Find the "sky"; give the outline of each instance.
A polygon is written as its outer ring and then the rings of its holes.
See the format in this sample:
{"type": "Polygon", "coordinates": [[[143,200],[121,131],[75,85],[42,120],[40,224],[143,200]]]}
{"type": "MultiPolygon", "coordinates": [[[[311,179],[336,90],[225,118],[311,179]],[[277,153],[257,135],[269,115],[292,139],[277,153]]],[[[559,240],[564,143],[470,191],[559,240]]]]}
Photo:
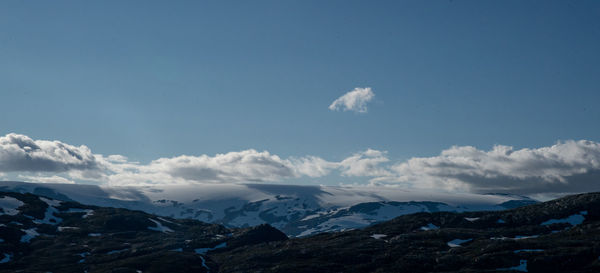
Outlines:
{"type": "Polygon", "coordinates": [[[2,1],[0,10],[0,180],[129,185],[160,183],[202,183],[253,182],[337,185],[342,184],[436,188],[469,191],[501,191],[522,193],[599,190],[600,134],[600,89],[600,2],[593,1],[199,1],[2,1]]]}

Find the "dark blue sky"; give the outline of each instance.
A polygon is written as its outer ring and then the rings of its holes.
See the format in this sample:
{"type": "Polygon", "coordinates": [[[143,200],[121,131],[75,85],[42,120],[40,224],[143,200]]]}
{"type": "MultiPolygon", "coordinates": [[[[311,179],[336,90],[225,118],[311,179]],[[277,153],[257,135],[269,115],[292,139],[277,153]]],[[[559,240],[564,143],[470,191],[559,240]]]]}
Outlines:
{"type": "Polygon", "coordinates": [[[75,145],[85,144],[98,154],[121,154],[143,163],[161,157],[223,153],[248,149],[267,150],[282,157],[316,155],[328,160],[340,160],[366,148],[389,151],[389,158],[401,160],[416,156],[433,156],[453,145],[472,145],[484,150],[498,144],[532,148],[551,145],[560,140],[576,139],[600,140],[600,87],[600,1],[455,1],[135,1],[4,1],[0,3],[0,129],[5,133],[16,132],[37,139],[56,139],[75,145]],[[332,111],[327,108],[337,98],[356,87],[371,87],[375,95],[366,113],[332,111]]]}

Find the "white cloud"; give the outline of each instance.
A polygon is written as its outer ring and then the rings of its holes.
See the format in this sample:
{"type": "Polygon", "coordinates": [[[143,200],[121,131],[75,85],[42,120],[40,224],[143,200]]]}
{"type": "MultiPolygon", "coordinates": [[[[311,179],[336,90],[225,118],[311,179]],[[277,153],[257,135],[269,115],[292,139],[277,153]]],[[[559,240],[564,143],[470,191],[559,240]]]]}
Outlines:
{"type": "Polygon", "coordinates": [[[318,178],[334,174],[343,177],[365,177],[372,185],[454,190],[476,192],[499,192],[535,195],[573,192],[600,191],[600,143],[584,140],[559,142],[552,146],[533,149],[515,149],[509,146],[498,145],[487,151],[468,146],[455,146],[442,151],[439,156],[412,158],[403,162],[391,163],[386,152],[370,149],[356,153],[338,162],[333,162],[314,156],[282,158],[267,151],[246,150],[221,154],[192,156],[188,155],[157,159],[145,164],[129,161],[125,156],[93,154],[85,145],[77,147],[57,141],[35,140],[23,135],[9,134],[0,138],[0,177],[4,175],[30,181],[52,183],[72,183],[76,181],[93,181],[110,185],[131,185],[251,182],[278,182],[301,177],[318,178]]]}
{"type": "Polygon", "coordinates": [[[128,161],[127,157],[120,155],[109,155],[106,159],[111,162],[120,163],[126,163],[128,161]]]}
{"type": "Polygon", "coordinates": [[[327,176],[335,169],[343,169],[346,176],[368,176],[373,174],[373,166],[375,158],[358,158],[342,163],[327,161],[319,157],[309,156],[298,158],[283,159],[266,151],[260,152],[253,149],[212,156],[203,155],[199,156],[181,156],[170,158],[161,158],[146,165],[128,164],[124,167],[120,164],[113,165],[110,169],[115,172],[108,177],[111,185],[150,184],[167,183],[171,184],[184,183],[196,183],[245,182],[272,182],[305,176],[313,178],[327,176]]]}
{"type": "Polygon", "coordinates": [[[370,149],[363,152],[357,153],[343,160],[339,164],[341,171],[342,175],[347,176],[386,176],[390,175],[389,171],[380,166],[380,165],[389,161],[386,155],[388,151],[381,151],[370,149]]]}
{"type": "Polygon", "coordinates": [[[276,155],[271,155],[268,151],[259,152],[255,150],[246,150],[238,152],[231,152],[224,154],[218,154],[212,157],[207,155],[195,156],[181,156],[170,158],[161,158],[153,161],[149,164],[148,168],[166,173],[174,177],[195,181],[216,182],[224,182],[255,181],[259,182],[270,181],[274,181],[295,176],[294,170],[289,161],[283,160],[276,155]]]}
{"type": "Polygon", "coordinates": [[[319,157],[311,156],[300,158],[292,158],[290,162],[296,172],[297,176],[303,176],[303,175],[311,177],[320,177],[325,176],[331,173],[331,171],[339,167],[339,163],[331,162],[327,161],[319,157]]]}
{"type": "Polygon", "coordinates": [[[395,176],[381,177],[372,180],[376,183],[403,183],[422,188],[444,188],[452,190],[460,189],[475,192],[505,192],[527,194],[549,192],[576,192],[596,190],[600,190],[600,143],[585,140],[577,141],[571,141],[557,143],[549,147],[516,150],[512,147],[499,145],[495,146],[490,151],[485,151],[469,146],[455,146],[441,152],[440,156],[421,158],[413,158],[405,162],[392,166],[395,176]]]}
{"type": "Polygon", "coordinates": [[[295,158],[283,159],[266,151],[260,152],[253,149],[223,154],[218,154],[214,156],[203,155],[199,156],[181,156],[169,158],[161,158],[153,161],[146,165],[141,165],[136,163],[110,164],[109,168],[113,173],[107,177],[110,185],[121,185],[168,184],[203,183],[260,182],[274,182],[292,178],[297,178],[305,176],[313,178],[322,177],[328,175],[334,170],[338,169],[346,176],[374,176],[388,173],[378,168],[377,164],[388,161],[383,152],[371,150],[356,154],[341,162],[331,162],[315,156],[310,156],[295,158]]]}
{"type": "Polygon", "coordinates": [[[372,100],[375,95],[372,91],[370,87],[362,88],[357,87],[353,90],[345,94],[333,101],[329,107],[330,110],[335,111],[343,110],[344,111],[352,111],[362,113],[367,113],[367,103],[372,100]]]}
{"type": "Polygon", "coordinates": [[[59,141],[34,140],[24,135],[14,134],[12,133],[0,138],[0,171],[7,172],[21,171],[40,172],[64,172],[72,170],[100,170],[101,168],[89,148],[83,145],[78,147],[66,144],[59,141]]]}
{"type": "Polygon", "coordinates": [[[271,182],[304,176],[313,177],[325,176],[338,167],[338,163],[330,162],[318,157],[312,156],[284,159],[265,151],[260,152],[252,149],[222,154],[193,156],[185,155],[168,158],[160,158],[145,164],[129,161],[125,156],[93,154],[85,145],[77,147],[57,141],[34,140],[25,135],[9,134],[0,138],[0,171],[18,174],[17,178],[37,182],[70,183],[74,181],[92,181],[114,185],[174,184],[191,183],[252,182],[271,182]]]}
{"type": "Polygon", "coordinates": [[[35,176],[21,175],[16,176],[21,180],[29,182],[46,183],[57,183],[70,184],[74,184],[75,182],[66,178],[59,176],[55,175],[49,176],[35,176]]]}

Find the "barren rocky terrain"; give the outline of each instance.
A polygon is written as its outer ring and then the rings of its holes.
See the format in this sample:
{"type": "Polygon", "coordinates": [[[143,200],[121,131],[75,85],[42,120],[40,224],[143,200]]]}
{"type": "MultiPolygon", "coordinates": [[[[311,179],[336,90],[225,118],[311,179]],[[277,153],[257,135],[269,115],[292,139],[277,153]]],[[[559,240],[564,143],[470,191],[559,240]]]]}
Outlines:
{"type": "Polygon", "coordinates": [[[392,220],[361,229],[321,234],[300,238],[289,238],[282,232],[266,224],[247,228],[231,228],[188,219],[174,219],[131,210],[84,205],[74,202],[60,201],[28,193],[0,192],[0,272],[439,272],[600,272],[600,193],[574,195],[551,201],[507,210],[457,213],[451,212],[418,213],[401,216],[392,220]]]}

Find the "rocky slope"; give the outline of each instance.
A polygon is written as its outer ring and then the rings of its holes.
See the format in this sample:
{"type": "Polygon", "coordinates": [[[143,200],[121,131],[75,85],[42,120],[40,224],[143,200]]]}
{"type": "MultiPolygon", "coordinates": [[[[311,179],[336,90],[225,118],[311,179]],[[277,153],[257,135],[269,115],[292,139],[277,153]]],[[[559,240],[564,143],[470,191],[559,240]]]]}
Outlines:
{"type": "Polygon", "coordinates": [[[186,219],[175,219],[124,209],[90,206],[74,202],[66,202],[27,193],[0,192],[0,272],[248,272],[600,272],[600,192],[570,196],[552,201],[503,211],[467,212],[463,213],[443,212],[409,214],[367,228],[291,239],[268,224],[249,228],[232,228],[186,219]]]}
{"type": "Polygon", "coordinates": [[[337,233],[325,233],[311,237],[214,252],[211,257],[220,265],[220,272],[452,272],[600,272],[600,192],[571,196],[548,202],[505,211],[454,213],[449,212],[421,213],[401,216],[393,220],[363,229],[337,233]]]}
{"type": "Polygon", "coordinates": [[[44,195],[58,200],[79,202],[88,205],[106,206],[139,210],[158,215],[181,219],[194,219],[206,222],[220,224],[229,227],[248,227],[266,223],[281,230],[290,236],[306,236],[323,232],[338,231],[364,227],[379,222],[390,220],[398,216],[417,212],[499,210],[521,205],[535,203],[535,201],[522,196],[467,194],[455,194],[409,191],[400,189],[383,189],[371,187],[355,187],[349,188],[316,186],[268,185],[263,184],[227,185],[161,186],[129,188],[123,187],[102,187],[90,185],[42,184],[0,181],[0,190],[44,195]]]}
{"type": "Polygon", "coordinates": [[[0,268],[1,272],[14,272],[21,270],[28,272],[111,272],[120,268],[125,272],[145,271],[147,266],[157,271],[169,270],[182,271],[188,268],[192,271],[204,272],[202,260],[199,256],[191,253],[177,253],[168,250],[186,246],[195,247],[205,247],[218,242],[217,235],[226,236],[230,231],[220,226],[198,223],[189,224],[182,222],[166,228],[162,219],[144,213],[120,209],[92,207],[70,202],[61,202],[29,194],[1,193],[0,204],[4,204],[0,219],[0,254],[3,258],[0,268]]]}

